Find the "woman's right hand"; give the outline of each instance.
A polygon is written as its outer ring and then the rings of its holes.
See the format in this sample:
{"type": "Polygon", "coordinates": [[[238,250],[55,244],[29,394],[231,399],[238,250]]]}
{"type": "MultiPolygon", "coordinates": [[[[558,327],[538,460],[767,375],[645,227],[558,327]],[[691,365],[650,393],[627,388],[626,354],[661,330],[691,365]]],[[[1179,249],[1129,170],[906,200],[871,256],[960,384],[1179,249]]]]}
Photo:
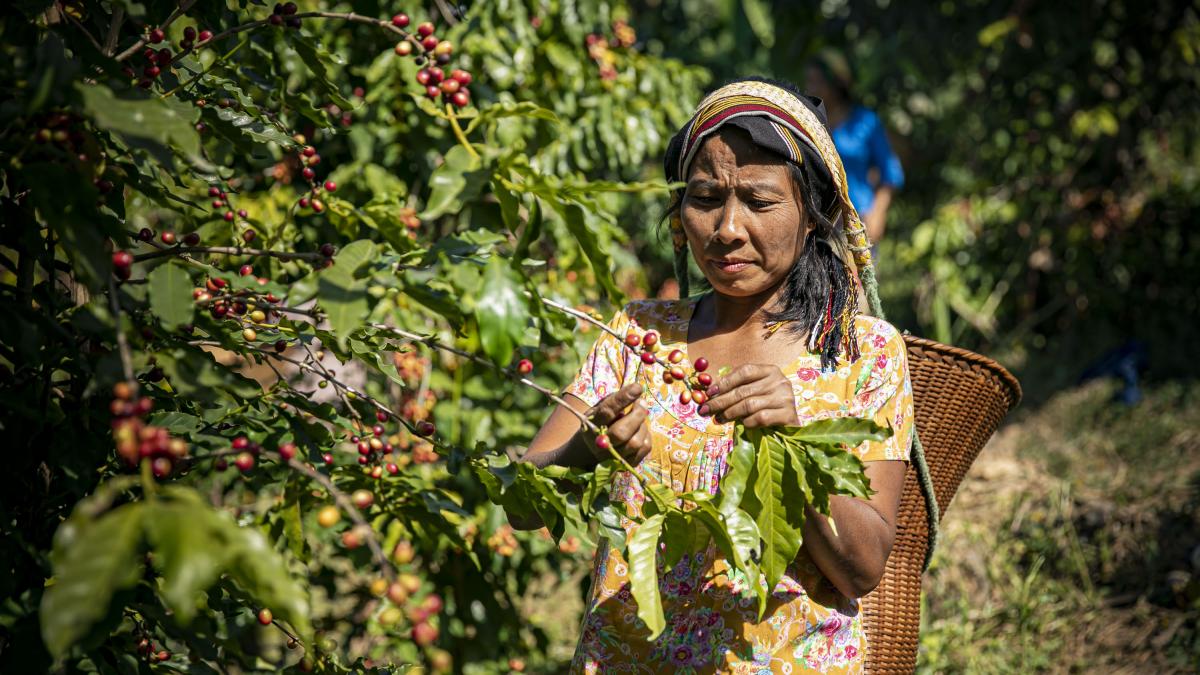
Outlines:
{"type": "MultiPolygon", "coordinates": [[[[606,437],[613,450],[631,465],[636,466],[650,453],[652,446],[650,431],[647,424],[648,410],[639,400],[643,390],[641,384],[629,384],[602,399],[586,413],[596,426],[607,427],[606,437]]],[[[612,457],[610,451],[597,446],[597,438],[587,433],[588,445],[599,462],[612,457]]]]}

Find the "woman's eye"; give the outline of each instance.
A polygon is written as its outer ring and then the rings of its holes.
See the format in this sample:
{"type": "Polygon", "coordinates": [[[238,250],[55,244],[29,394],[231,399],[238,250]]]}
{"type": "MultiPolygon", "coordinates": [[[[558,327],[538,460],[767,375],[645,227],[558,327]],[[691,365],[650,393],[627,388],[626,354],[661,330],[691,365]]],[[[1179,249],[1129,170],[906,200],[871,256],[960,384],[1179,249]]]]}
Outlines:
{"type": "Polygon", "coordinates": [[[719,200],[713,195],[698,194],[696,195],[692,195],[692,200],[697,203],[706,205],[715,203],[719,200]]]}
{"type": "Polygon", "coordinates": [[[771,206],[773,202],[766,200],[755,199],[747,200],[747,204],[752,208],[757,209],[762,209],[771,206]]]}

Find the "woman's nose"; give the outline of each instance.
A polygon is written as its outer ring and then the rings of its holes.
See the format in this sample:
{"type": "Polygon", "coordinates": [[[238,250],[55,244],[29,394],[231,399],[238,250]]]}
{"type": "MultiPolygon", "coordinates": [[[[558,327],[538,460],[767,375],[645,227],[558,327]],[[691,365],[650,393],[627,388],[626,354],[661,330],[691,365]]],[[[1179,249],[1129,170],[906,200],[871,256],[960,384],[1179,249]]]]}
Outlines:
{"type": "Polygon", "coordinates": [[[735,200],[728,200],[722,212],[721,217],[714,235],[719,242],[726,245],[742,242],[746,239],[746,232],[744,227],[740,224],[738,214],[739,210],[735,200]]]}

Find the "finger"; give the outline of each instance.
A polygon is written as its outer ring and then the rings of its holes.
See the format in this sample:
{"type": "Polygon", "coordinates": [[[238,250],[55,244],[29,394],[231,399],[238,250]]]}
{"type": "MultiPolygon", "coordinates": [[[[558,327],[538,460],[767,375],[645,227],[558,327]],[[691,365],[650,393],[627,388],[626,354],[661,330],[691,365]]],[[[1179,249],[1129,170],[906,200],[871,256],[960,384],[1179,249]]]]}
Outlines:
{"type": "Polygon", "coordinates": [[[652,438],[647,427],[643,426],[641,430],[636,437],[637,449],[635,456],[635,465],[641,463],[651,452],[653,448],[652,438]]]}
{"type": "Polygon", "coordinates": [[[617,445],[627,444],[637,433],[647,419],[647,411],[645,407],[639,404],[634,406],[632,411],[613,422],[608,428],[608,437],[617,445]]]}
{"type": "Polygon", "coordinates": [[[776,426],[785,426],[793,423],[791,418],[788,415],[788,411],[777,408],[771,408],[752,413],[742,418],[743,425],[748,428],[756,428],[776,426]]]}
{"type": "Polygon", "coordinates": [[[719,421],[729,421],[742,419],[759,412],[780,407],[775,399],[761,395],[753,395],[738,401],[716,415],[719,421]]]}
{"type": "Polygon", "coordinates": [[[588,413],[589,418],[597,425],[608,425],[625,415],[625,409],[636,401],[642,393],[641,385],[634,383],[625,386],[601,400],[588,413]]]}
{"type": "Polygon", "coordinates": [[[652,440],[647,425],[642,425],[625,444],[621,446],[620,450],[622,457],[632,464],[638,464],[648,456],[652,449],[652,440]]]}
{"type": "MultiPolygon", "coordinates": [[[[771,397],[772,393],[778,388],[780,384],[764,379],[746,383],[732,389],[725,390],[720,394],[708,400],[702,407],[701,414],[712,415],[724,412],[740,402],[753,397],[771,397]]],[[[792,396],[790,384],[788,384],[787,390],[788,398],[792,396]]]]}
{"type": "Polygon", "coordinates": [[[776,373],[781,373],[780,369],[776,366],[764,364],[747,364],[736,368],[726,375],[716,378],[705,393],[711,396],[722,392],[731,390],[748,383],[766,378],[776,373]]]}

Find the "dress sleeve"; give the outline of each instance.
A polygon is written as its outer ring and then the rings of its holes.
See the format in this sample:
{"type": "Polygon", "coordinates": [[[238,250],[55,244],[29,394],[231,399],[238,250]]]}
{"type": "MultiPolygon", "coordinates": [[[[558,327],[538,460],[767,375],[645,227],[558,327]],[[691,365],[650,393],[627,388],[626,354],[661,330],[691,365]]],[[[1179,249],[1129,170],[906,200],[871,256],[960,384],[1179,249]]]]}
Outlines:
{"type": "MultiPolygon", "coordinates": [[[[611,334],[590,324],[585,324],[594,332],[600,333],[584,360],[579,371],[570,385],[563,390],[563,394],[571,394],[581,399],[589,406],[593,406],[605,397],[620,389],[626,382],[631,381],[627,369],[631,363],[623,343],[611,334]]],[[[619,335],[626,335],[630,321],[624,309],[617,312],[607,325],[619,335]]]]}
{"type": "Polygon", "coordinates": [[[907,361],[907,350],[902,337],[896,329],[883,322],[876,322],[879,330],[873,331],[863,340],[860,372],[853,407],[858,410],[856,416],[873,419],[877,424],[893,431],[892,436],[883,441],[866,441],[853,449],[863,462],[886,460],[909,460],[914,426],[913,396],[907,361]]]}
{"type": "Polygon", "coordinates": [[[890,144],[882,121],[874,112],[871,116],[871,127],[868,139],[868,150],[871,164],[879,169],[880,184],[891,186],[897,189],[902,187],[905,179],[902,167],[890,144]]]}

